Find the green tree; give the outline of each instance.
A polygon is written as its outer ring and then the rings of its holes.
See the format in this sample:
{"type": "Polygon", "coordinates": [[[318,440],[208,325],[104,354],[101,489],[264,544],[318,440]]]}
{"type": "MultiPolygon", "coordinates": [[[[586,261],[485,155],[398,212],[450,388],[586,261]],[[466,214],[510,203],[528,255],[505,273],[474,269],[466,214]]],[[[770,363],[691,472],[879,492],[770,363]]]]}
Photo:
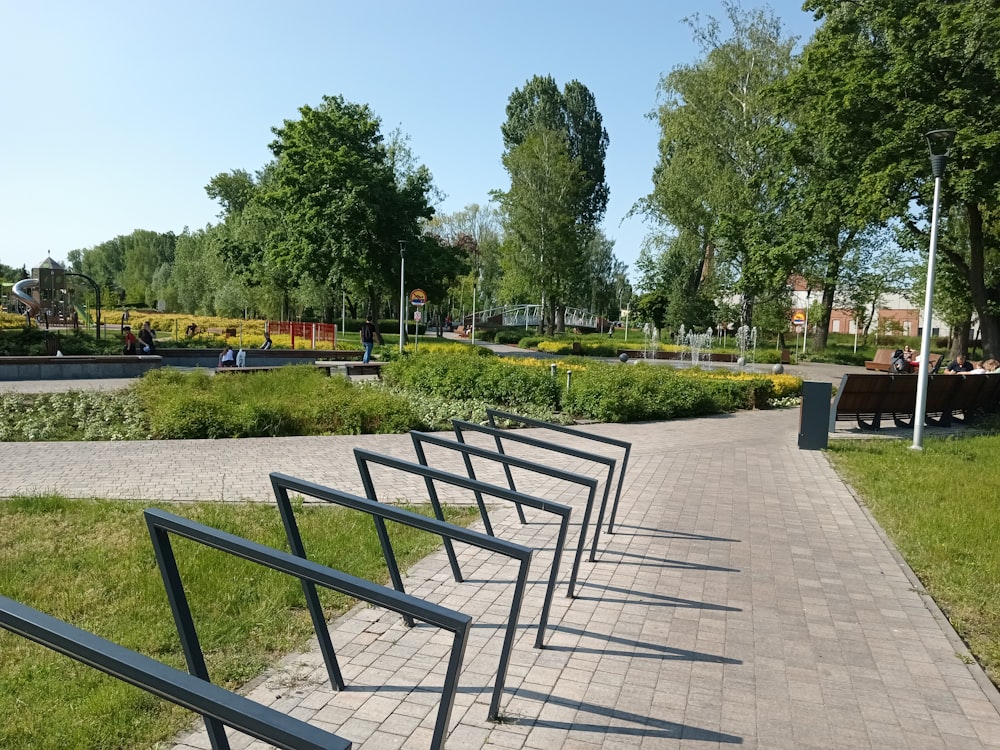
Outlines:
{"type": "Polygon", "coordinates": [[[292,279],[309,279],[316,283],[342,289],[346,285],[364,293],[374,310],[382,298],[394,299],[392,292],[397,277],[400,239],[417,244],[420,222],[434,215],[429,200],[433,180],[425,166],[413,167],[399,159],[399,148],[390,154],[380,130],[380,122],[367,105],[352,104],[339,97],[324,97],[319,107],[302,106],[299,120],[286,120],[282,127],[273,129],[276,139],[269,145],[276,159],[272,181],[265,182],[262,203],[281,218],[280,225],[273,226],[266,246],[270,261],[292,279]]]}
{"type": "Polygon", "coordinates": [[[956,129],[957,136],[945,183],[944,214],[953,206],[964,213],[967,242],[941,242],[941,253],[964,279],[979,318],[986,357],[1000,354],[1000,193],[1000,142],[995,135],[996,122],[1000,119],[1000,56],[995,41],[1000,33],[1000,7],[992,0],[949,2],[886,0],[857,0],[848,4],[834,0],[811,0],[805,5],[824,21],[807,47],[815,99],[835,103],[824,110],[845,132],[868,131],[877,145],[857,167],[859,188],[882,199],[879,218],[896,217],[908,222],[913,232],[926,233],[926,223],[913,220],[913,205],[929,207],[932,188],[923,132],[944,127],[956,129]]]}
{"type": "Polygon", "coordinates": [[[701,280],[729,271],[735,281],[733,291],[742,297],[741,323],[750,324],[755,297],[770,298],[783,289],[798,260],[795,246],[789,242],[780,215],[789,122],[782,118],[776,100],[776,86],[791,70],[794,40],[783,37],[780,22],[767,10],[743,12],[736,4],[725,3],[733,34],[723,40],[718,22],[712,19],[702,27],[696,18],[690,22],[704,57],[696,63],[678,66],[660,80],[659,91],[663,101],[656,114],[661,130],[658,162],[653,173],[654,191],[635,208],[678,234],[685,244],[698,240],[701,256],[701,280]]]}
{"type": "Polygon", "coordinates": [[[191,314],[215,315],[215,293],[230,275],[224,261],[219,252],[220,236],[224,230],[220,225],[192,232],[187,228],[178,236],[175,252],[175,261],[171,280],[177,299],[177,310],[191,314]]]}
{"type": "Polygon", "coordinates": [[[585,85],[575,80],[566,84],[561,92],[552,76],[535,76],[526,83],[523,89],[515,89],[508,101],[506,122],[501,127],[506,152],[520,145],[536,130],[549,130],[565,134],[569,156],[578,166],[584,184],[577,197],[576,216],[581,223],[591,228],[597,226],[605,214],[610,191],[605,179],[605,160],[609,139],[593,95],[585,85]]]}
{"type": "Polygon", "coordinates": [[[499,213],[495,205],[468,204],[465,208],[451,214],[436,214],[425,226],[425,232],[434,236],[445,246],[458,249],[456,273],[448,277],[454,279],[444,293],[446,314],[455,314],[463,296],[462,289],[468,296],[473,286],[472,274],[476,274],[477,283],[484,308],[493,307],[507,301],[500,297],[502,273],[500,253],[502,230],[499,213]]]}
{"type": "Polygon", "coordinates": [[[572,160],[563,132],[538,128],[531,132],[523,142],[504,155],[503,162],[511,178],[510,190],[496,194],[504,213],[505,237],[502,259],[504,295],[510,298],[530,299],[540,292],[544,303],[544,319],[550,334],[555,333],[557,314],[565,308],[565,301],[577,279],[581,263],[581,227],[576,220],[576,209],[580,203],[581,173],[576,161],[572,160]]]}
{"type": "Polygon", "coordinates": [[[505,147],[503,160],[512,180],[508,193],[497,193],[504,216],[503,268],[506,275],[500,288],[507,299],[528,300],[541,290],[546,308],[543,315],[550,332],[564,329],[564,312],[569,300],[588,300],[595,286],[590,274],[594,267],[591,243],[598,238],[598,226],[605,213],[609,195],[604,164],[609,139],[592,93],[580,81],[570,81],[561,92],[552,76],[536,76],[511,94],[507,107],[507,119],[501,128],[505,147]]]}

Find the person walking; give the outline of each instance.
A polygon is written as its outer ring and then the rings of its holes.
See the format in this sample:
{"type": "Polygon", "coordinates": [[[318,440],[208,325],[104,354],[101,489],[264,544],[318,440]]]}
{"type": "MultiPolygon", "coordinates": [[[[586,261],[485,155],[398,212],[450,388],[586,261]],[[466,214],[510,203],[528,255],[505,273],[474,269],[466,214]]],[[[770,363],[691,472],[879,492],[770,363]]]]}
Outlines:
{"type": "Polygon", "coordinates": [[[377,327],[373,322],[370,314],[362,325],[360,331],[360,336],[364,351],[362,363],[367,363],[370,361],[375,341],[377,340],[380,345],[384,345],[384,341],[377,327]]]}

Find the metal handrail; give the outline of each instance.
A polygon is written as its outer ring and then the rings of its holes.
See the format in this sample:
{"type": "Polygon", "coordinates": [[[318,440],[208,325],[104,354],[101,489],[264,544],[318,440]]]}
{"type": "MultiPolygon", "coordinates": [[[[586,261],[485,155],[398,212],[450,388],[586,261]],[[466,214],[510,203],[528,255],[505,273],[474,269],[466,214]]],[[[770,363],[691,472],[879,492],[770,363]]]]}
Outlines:
{"type": "MultiPolygon", "coordinates": [[[[588,489],[583,520],[568,587],[568,597],[575,598],[575,587],[597,491],[598,479],[554,468],[529,460],[511,456],[457,441],[449,440],[433,434],[411,430],[410,434],[420,465],[429,466],[423,444],[425,443],[461,452],[470,479],[477,479],[471,459],[474,456],[501,463],[506,467],[511,466],[583,486],[588,489]]],[[[475,498],[488,533],[494,535],[485,504],[480,493],[476,491],[475,498]]],[[[427,483],[435,513],[443,520],[433,483],[429,478],[427,483]]],[[[457,576],[457,562],[452,555],[451,560],[457,576]]]]}
{"type": "MultiPolygon", "coordinates": [[[[618,509],[632,445],[630,442],[590,433],[571,427],[518,415],[495,409],[487,408],[487,417],[491,427],[496,427],[496,419],[498,418],[538,428],[547,429],[580,438],[618,447],[624,449],[624,454],[621,464],[616,492],[608,527],[608,533],[614,533],[614,524],[618,509]]],[[[603,507],[600,515],[603,517],[603,507]]],[[[597,525],[600,526],[600,518],[597,525]]]]}
{"type": "MultiPolygon", "coordinates": [[[[288,491],[294,492],[330,503],[367,513],[373,517],[391,579],[397,590],[403,592],[403,586],[399,568],[385,526],[385,520],[390,520],[441,536],[449,544],[452,539],[507,556],[520,562],[489,712],[489,720],[495,720],[499,714],[499,706],[505,683],[511,654],[518,627],[518,620],[528,580],[532,550],[526,546],[489,536],[479,532],[378,502],[376,498],[363,498],[279,473],[271,473],[270,478],[291,550],[296,555],[305,559],[306,552],[295,518],[288,491]]],[[[308,591],[304,582],[307,600],[311,612],[322,613],[314,587],[308,591]]],[[[324,655],[333,650],[328,633],[319,639],[324,655]]],[[[404,614],[407,624],[412,625],[412,620],[404,614]]]]}
{"type": "MultiPolygon", "coordinates": [[[[157,509],[145,509],[144,515],[189,669],[194,676],[206,681],[210,679],[168,535],[173,534],[296,577],[304,583],[321,586],[417,619],[453,633],[453,643],[431,746],[435,750],[442,749],[457,689],[457,683],[472,621],[469,616],[305,559],[157,509]]],[[[214,750],[225,750],[229,747],[223,727],[216,719],[205,715],[206,727],[214,750]]],[[[313,617],[317,637],[329,631],[325,621],[321,616],[319,626],[313,617]]]]}
{"type": "MultiPolygon", "coordinates": [[[[465,432],[477,432],[494,437],[498,454],[507,455],[503,448],[502,440],[507,440],[600,464],[607,466],[607,478],[603,481],[605,485],[591,546],[590,561],[595,562],[601,527],[610,492],[610,487],[616,463],[615,459],[546,441],[541,439],[523,435],[511,431],[460,420],[452,420],[454,431],[459,442],[465,443],[465,432]]],[[[508,465],[503,467],[510,488],[516,492],[515,481],[508,465]]],[[[517,508],[518,514],[522,523],[527,523],[521,509],[517,508]]]]}
{"type": "MultiPolygon", "coordinates": [[[[233,728],[285,750],[350,750],[352,742],[213,684],[205,679],[181,671],[6,597],[0,596],[0,627],[28,639],[168,701],[202,715],[206,719],[233,728]]],[[[220,749],[229,747],[227,739],[220,749]]]]}

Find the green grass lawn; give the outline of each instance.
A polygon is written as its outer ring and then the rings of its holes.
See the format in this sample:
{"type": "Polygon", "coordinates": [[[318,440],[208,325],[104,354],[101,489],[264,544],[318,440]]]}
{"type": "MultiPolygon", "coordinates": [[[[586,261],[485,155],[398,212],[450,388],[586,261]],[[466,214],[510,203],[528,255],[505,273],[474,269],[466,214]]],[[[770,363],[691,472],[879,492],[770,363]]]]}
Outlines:
{"type": "Polygon", "coordinates": [[[928,439],[922,452],[914,452],[907,441],[841,441],[831,444],[830,455],[837,470],[854,486],[879,522],[995,684],[1000,685],[1000,491],[1000,435],[953,439],[928,439]]]}
{"type": "MultiPolygon", "coordinates": [[[[178,668],[185,669],[182,652],[141,511],[148,503],[67,500],[58,496],[0,501],[0,590],[2,594],[178,668]]],[[[0,630],[0,746],[5,750],[39,750],[145,748],[167,738],[194,720],[195,715],[6,631],[0,630]]],[[[313,632],[298,580],[175,536],[172,543],[213,682],[233,689],[260,674],[268,665],[304,645],[313,632]]],[[[366,515],[332,506],[304,506],[296,514],[309,558],[375,582],[389,580],[371,518],[366,515]]],[[[177,514],[279,549],[288,549],[278,511],[272,504],[200,504],[159,506],[177,514]]],[[[390,532],[402,568],[438,547],[440,538],[389,522],[390,532]]],[[[344,611],[353,603],[339,594],[321,591],[321,599],[329,617],[344,611]]],[[[466,525],[476,516],[475,509],[449,508],[448,520],[466,525]]]]}

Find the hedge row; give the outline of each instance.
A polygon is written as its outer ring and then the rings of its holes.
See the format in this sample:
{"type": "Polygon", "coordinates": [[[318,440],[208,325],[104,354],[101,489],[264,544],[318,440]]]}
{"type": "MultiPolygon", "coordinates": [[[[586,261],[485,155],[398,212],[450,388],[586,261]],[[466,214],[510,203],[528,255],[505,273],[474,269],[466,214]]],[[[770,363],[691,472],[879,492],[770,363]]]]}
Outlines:
{"type": "Polygon", "coordinates": [[[559,405],[559,384],[542,368],[521,366],[514,360],[492,356],[488,350],[476,347],[464,347],[446,352],[425,351],[390,362],[382,370],[383,380],[389,385],[448,398],[461,398],[486,401],[498,406],[514,408],[520,405],[532,405],[556,410],[559,405]]]}
{"type": "Polygon", "coordinates": [[[595,363],[573,376],[571,389],[563,396],[563,408],[580,417],[608,422],[625,422],[656,419],[671,419],[707,415],[763,407],[776,395],[775,383],[767,376],[726,378],[713,376],[700,376],[668,367],[639,364],[630,366],[595,363]]]}
{"type": "Polygon", "coordinates": [[[355,386],[344,378],[328,377],[310,366],[289,366],[267,373],[236,374],[212,377],[202,372],[184,373],[168,369],[152,371],[136,384],[135,388],[148,420],[150,437],[161,439],[224,438],[324,434],[399,433],[420,427],[419,420],[405,398],[381,390],[355,386]]]}

